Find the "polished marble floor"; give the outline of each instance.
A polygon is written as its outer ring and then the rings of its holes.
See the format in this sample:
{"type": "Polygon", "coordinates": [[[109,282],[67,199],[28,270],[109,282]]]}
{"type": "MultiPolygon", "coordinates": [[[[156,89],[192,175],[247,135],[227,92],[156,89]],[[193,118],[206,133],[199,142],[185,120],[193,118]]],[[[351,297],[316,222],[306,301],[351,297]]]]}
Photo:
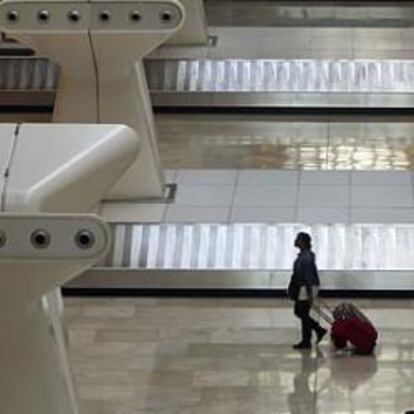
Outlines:
{"type": "Polygon", "coordinates": [[[170,204],[104,204],[102,213],[108,221],[165,222],[213,222],[217,223],[272,222],[410,223],[414,223],[414,175],[414,124],[396,119],[391,122],[362,122],[354,119],[349,122],[338,122],[334,117],[313,122],[268,115],[175,115],[157,114],[156,119],[162,165],[167,169],[166,181],[177,185],[175,201],[170,204]]]}
{"type": "Polygon", "coordinates": [[[103,203],[102,215],[110,222],[173,223],[258,223],[298,222],[315,223],[414,223],[414,122],[401,122],[397,117],[383,121],[374,117],[364,122],[355,117],[343,122],[329,116],[323,120],[310,121],[286,116],[264,115],[234,115],[157,114],[156,119],[161,160],[166,172],[166,182],[177,185],[174,202],[166,204],[103,203]]]}
{"type": "Polygon", "coordinates": [[[215,40],[213,44],[196,47],[175,46],[163,45],[150,54],[150,58],[178,58],[219,59],[228,58],[271,59],[322,59],[326,58],[337,59],[412,59],[414,47],[414,31],[413,27],[399,28],[382,27],[378,28],[322,27],[231,27],[209,26],[209,33],[215,40]]]}
{"type": "Polygon", "coordinates": [[[397,1],[393,2],[382,2],[361,0],[357,1],[324,1],[314,2],[310,1],[268,0],[204,0],[208,23],[212,26],[268,26],[286,26],[329,27],[334,26],[339,27],[343,26],[360,27],[404,27],[413,25],[413,11],[408,2],[402,3],[397,1]]]}
{"type": "MultiPolygon", "coordinates": [[[[232,414],[327,413],[392,414],[401,413],[414,408],[414,301],[356,300],[380,330],[379,345],[374,356],[362,356],[333,352],[328,339],[311,352],[292,351],[290,344],[298,339],[298,326],[286,299],[157,299],[153,298],[119,299],[66,299],[66,316],[70,331],[71,352],[80,389],[82,414],[232,414]]],[[[338,301],[330,301],[331,306],[338,301]]]]}
{"type": "Polygon", "coordinates": [[[157,114],[156,118],[160,155],[165,169],[264,169],[365,170],[414,170],[414,124],[410,122],[339,122],[332,117],[332,121],[304,122],[299,117],[282,120],[278,116],[228,115],[175,115],[157,114]]]}
{"type": "Polygon", "coordinates": [[[172,203],[132,203],[106,202],[102,204],[101,214],[107,221],[121,223],[213,223],[218,224],[241,223],[341,223],[345,224],[360,223],[414,223],[414,171],[344,171],[262,170],[244,169],[238,170],[185,169],[181,170],[167,170],[167,182],[176,184],[176,193],[172,203]]]}

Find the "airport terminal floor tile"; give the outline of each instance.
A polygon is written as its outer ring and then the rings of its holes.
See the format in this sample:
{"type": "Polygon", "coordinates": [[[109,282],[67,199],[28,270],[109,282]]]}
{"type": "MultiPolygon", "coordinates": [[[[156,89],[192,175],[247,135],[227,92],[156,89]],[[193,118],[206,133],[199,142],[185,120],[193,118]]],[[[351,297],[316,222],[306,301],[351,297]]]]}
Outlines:
{"type": "Polygon", "coordinates": [[[158,141],[161,160],[165,169],[294,169],[317,170],[414,170],[414,145],[413,124],[409,122],[301,122],[300,118],[281,121],[278,117],[267,116],[261,117],[229,115],[171,115],[159,114],[155,117],[158,134],[158,141]]]}
{"type": "MultiPolygon", "coordinates": [[[[380,339],[374,356],[363,356],[334,352],[328,340],[310,352],[293,351],[289,345],[298,340],[298,325],[292,314],[290,303],[283,299],[158,299],[153,298],[105,299],[70,298],[65,300],[66,314],[70,335],[71,352],[80,394],[82,414],[216,414],[337,413],[402,413],[414,407],[414,300],[361,300],[355,301],[368,315],[379,329],[380,339]]],[[[330,300],[331,306],[339,302],[330,300]]]]}
{"type": "Polygon", "coordinates": [[[311,59],[326,58],[351,59],[408,59],[412,58],[414,32],[413,28],[361,28],[346,28],[320,27],[314,28],[294,27],[215,27],[209,26],[209,35],[216,40],[212,44],[193,47],[163,45],[150,54],[150,58],[179,58],[220,59],[225,58],[288,59],[311,59]]]}
{"type": "Polygon", "coordinates": [[[414,223],[414,171],[395,171],[325,170],[321,171],[299,170],[275,170],[185,169],[185,170],[167,170],[168,183],[176,185],[174,202],[157,204],[119,203],[104,203],[101,213],[105,219],[111,222],[168,223],[288,223],[295,222],[310,223],[414,223]]]}

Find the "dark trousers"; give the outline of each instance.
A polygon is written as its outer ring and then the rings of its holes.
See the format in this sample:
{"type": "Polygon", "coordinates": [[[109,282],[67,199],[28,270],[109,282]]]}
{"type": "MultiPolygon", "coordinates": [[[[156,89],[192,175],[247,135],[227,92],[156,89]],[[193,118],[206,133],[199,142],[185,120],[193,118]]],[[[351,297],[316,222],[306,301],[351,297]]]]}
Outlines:
{"type": "Polygon", "coordinates": [[[310,316],[311,302],[307,301],[299,300],[301,301],[295,301],[294,312],[295,316],[301,319],[302,331],[302,342],[308,344],[312,343],[311,342],[312,329],[316,332],[320,332],[322,328],[319,323],[312,318],[310,316]]]}

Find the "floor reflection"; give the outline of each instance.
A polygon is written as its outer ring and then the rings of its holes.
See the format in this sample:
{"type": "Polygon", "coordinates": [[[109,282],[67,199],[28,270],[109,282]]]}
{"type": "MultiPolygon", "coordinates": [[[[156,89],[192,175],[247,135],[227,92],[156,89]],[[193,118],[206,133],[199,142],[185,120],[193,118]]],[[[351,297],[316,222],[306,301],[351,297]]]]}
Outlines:
{"type": "Polygon", "coordinates": [[[305,350],[300,352],[301,358],[301,369],[295,376],[293,380],[293,392],[288,395],[288,400],[289,412],[292,414],[302,414],[315,412],[315,404],[317,396],[317,392],[315,388],[315,379],[314,375],[317,372],[319,365],[324,363],[324,357],[318,346],[316,349],[316,355],[309,351],[305,350]]]}
{"type": "MultiPolygon", "coordinates": [[[[401,414],[414,408],[414,331],[412,322],[414,315],[414,302],[410,300],[382,300],[354,299],[357,306],[367,312],[380,333],[380,339],[374,356],[353,355],[345,351],[334,352],[327,340],[311,351],[296,352],[290,347],[299,334],[289,304],[285,299],[153,298],[106,299],[80,298],[65,298],[65,312],[70,334],[70,350],[79,387],[82,414],[351,414],[401,414]]],[[[337,301],[327,300],[332,307],[337,301]]]]}
{"type": "MultiPolygon", "coordinates": [[[[358,355],[349,350],[337,352],[329,349],[322,350],[318,347],[313,351],[300,351],[301,369],[295,376],[293,380],[293,390],[287,397],[290,414],[302,414],[318,412],[327,412],[332,413],[337,412],[335,405],[327,405],[325,400],[328,395],[328,402],[333,395],[340,399],[337,395],[342,394],[346,396],[343,408],[350,411],[342,412],[353,412],[353,395],[357,393],[360,388],[369,383],[378,371],[377,357],[373,355],[365,356],[358,355]],[[319,398],[324,402],[321,407],[316,406],[319,398]]],[[[371,405],[369,400],[366,400],[368,412],[378,412],[371,405]]]]}
{"type": "Polygon", "coordinates": [[[202,117],[189,120],[184,117],[179,118],[163,115],[157,117],[160,153],[164,168],[171,169],[258,169],[363,170],[414,170],[414,129],[412,124],[403,123],[386,124],[366,124],[358,123],[340,124],[301,122],[283,122],[227,120],[211,117],[202,117]]]}
{"type": "Polygon", "coordinates": [[[331,381],[346,391],[354,391],[371,380],[378,371],[377,357],[375,355],[361,355],[355,354],[351,351],[347,351],[343,352],[339,352],[330,358],[330,365],[331,381]]]}

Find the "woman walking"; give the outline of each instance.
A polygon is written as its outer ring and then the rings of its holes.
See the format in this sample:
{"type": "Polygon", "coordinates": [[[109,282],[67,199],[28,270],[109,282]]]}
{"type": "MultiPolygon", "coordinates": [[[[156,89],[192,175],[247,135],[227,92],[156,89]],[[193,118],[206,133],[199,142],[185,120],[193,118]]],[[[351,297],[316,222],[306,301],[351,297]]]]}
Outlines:
{"type": "Polygon", "coordinates": [[[294,245],[299,249],[299,253],[293,265],[293,272],[288,289],[288,295],[294,302],[294,314],[301,320],[302,334],[302,340],[293,346],[294,349],[310,349],[312,345],[311,343],[312,331],[316,332],[316,345],[320,342],[327,332],[319,323],[310,316],[310,312],[313,300],[317,297],[320,284],[318,273],[315,261],[315,254],[312,252],[311,237],[308,233],[301,232],[297,234],[294,245]]]}

